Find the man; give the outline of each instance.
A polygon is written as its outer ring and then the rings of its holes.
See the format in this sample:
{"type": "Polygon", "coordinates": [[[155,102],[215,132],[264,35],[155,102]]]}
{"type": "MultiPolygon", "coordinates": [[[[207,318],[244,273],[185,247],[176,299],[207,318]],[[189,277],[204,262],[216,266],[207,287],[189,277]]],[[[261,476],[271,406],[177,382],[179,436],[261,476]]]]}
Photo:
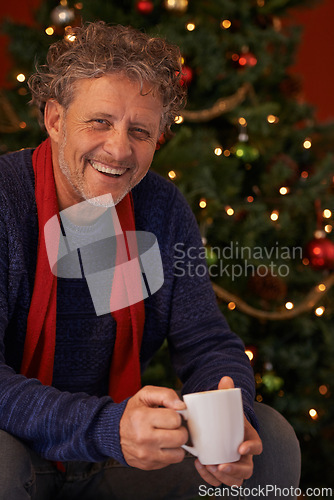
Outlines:
{"type": "MultiPolygon", "coordinates": [[[[96,22],[74,30],[73,36],[55,44],[50,48],[46,64],[30,80],[33,101],[40,109],[49,138],[34,151],[25,150],[2,157],[0,163],[0,333],[1,337],[0,432],[1,453],[0,498],[13,500],[55,498],[143,498],[190,498],[211,487],[235,486],[291,488],[298,486],[299,468],[299,448],[292,430],[282,417],[263,405],[253,410],[254,388],[252,372],[241,341],[230,331],[217,307],[208,277],[175,272],[175,247],[181,243],[185,256],[182,266],[203,264],[198,254],[201,243],[194,217],[180,194],[173,185],[149,171],[160,134],[168,129],[184,101],[179,50],[158,38],[151,38],[133,29],[96,22]],[[245,439],[239,449],[242,458],[236,463],[205,466],[186,455],[182,447],[189,438],[178,411],[186,406],[172,389],[140,386],[140,373],[167,337],[173,364],[183,384],[183,393],[237,386],[242,388],[245,419],[245,439]],[[126,261],[137,262],[142,252],[140,242],[126,248],[122,234],[153,234],[159,245],[164,279],[146,299],[143,292],[140,267],[132,267],[129,287],[126,261]],[[129,299],[116,309],[109,300],[110,313],[96,313],[87,266],[98,265],[101,244],[112,253],[113,282],[106,294],[129,299]],[[86,261],[85,250],[97,243],[100,250],[86,261]],[[106,234],[104,217],[112,217],[112,229],[106,234]],[[135,288],[143,297],[130,297],[135,288]],[[263,437],[263,446],[257,428],[263,437]]],[[[107,269],[94,269],[102,281],[107,269]]]]}

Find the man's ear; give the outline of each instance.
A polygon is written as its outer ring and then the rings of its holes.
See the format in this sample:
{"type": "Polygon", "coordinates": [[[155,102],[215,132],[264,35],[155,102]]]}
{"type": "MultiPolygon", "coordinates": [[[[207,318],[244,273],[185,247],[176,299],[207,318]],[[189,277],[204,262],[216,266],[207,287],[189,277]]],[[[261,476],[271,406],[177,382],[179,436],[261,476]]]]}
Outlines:
{"type": "Polygon", "coordinates": [[[64,109],[55,99],[49,99],[46,103],[44,114],[44,123],[47,131],[50,137],[53,141],[58,142],[59,140],[59,136],[61,128],[61,121],[64,115],[64,109]]]}

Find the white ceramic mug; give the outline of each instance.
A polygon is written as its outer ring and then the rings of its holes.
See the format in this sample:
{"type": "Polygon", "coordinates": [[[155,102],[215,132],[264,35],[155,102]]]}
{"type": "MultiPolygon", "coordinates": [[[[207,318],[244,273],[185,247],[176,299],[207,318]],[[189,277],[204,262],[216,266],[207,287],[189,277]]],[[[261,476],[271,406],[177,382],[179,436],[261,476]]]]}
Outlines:
{"type": "Polygon", "coordinates": [[[188,409],[179,411],[187,422],[188,428],[193,446],[184,445],[183,448],[199,458],[200,462],[204,465],[220,464],[238,461],[240,457],[238,449],[244,438],[244,424],[243,407],[241,393],[239,388],[226,389],[209,391],[187,394],[182,397],[188,409]]]}

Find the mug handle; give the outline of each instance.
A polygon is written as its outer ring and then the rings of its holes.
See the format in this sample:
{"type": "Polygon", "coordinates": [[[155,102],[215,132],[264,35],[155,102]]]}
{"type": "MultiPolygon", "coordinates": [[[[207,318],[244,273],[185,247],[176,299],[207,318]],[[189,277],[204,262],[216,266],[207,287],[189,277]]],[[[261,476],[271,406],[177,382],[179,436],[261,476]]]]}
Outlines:
{"type": "MultiPolygon", "coordinates": [[[[189,452],[193,455],[197,457],[198,457],[198,453],[195,448],[194,446],[184,445],[180,446],[185,450],[189,452]]],[[[188,412],[185,408],[185,410],[177,410],[177,411],[187,422],[188,418],[188,412]]]]}

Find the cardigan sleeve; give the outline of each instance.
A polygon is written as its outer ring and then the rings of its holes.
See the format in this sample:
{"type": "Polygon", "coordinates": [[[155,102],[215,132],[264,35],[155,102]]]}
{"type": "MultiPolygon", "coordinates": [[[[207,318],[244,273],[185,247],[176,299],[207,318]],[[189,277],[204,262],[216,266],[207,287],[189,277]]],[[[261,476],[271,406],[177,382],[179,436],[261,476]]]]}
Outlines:
{"type": "Polygon", "coordinates": [[[168,336],[173,364],[178,375],[183,383],[183,393],[216,389],[221,377],[228,375],[233,379],[236,387],[240,387],[242,391],[245,415],[255,428],[259,427],[253,408],[255,393],[254,375],[242,341],[235,333],[231,331],[223,315],[219,309],[211,284],[205,257],[205,252],[195,217],[179,193],[175,198],[170,214],[170,237],[173,242],[172,246],[171,257],[168,268],[173,280],[173,290],[170,313],[170,327],[168,336]]]}
{"type": "Polygon", "coordinates": [[[22,356],[25,334],[27,314],[29,307],[32,283],[29,279],[33,251],[30,249],[34,227],[29,225],[35,216],[32,200],[34,192],[28,197],[30,184],[26,172],[28,167],[22,159],[26,154],[22,152],[0,159],[0,428],[21,439],[39,454],[45,458],[56,461],[78,460],[89,461],[101,461],[111,457],[122,463],[125,463],[120,444],[119,425],[127,400],[119,404],[114,403],[109,396],[97,397],[82,392],[74,393],[59,390],[53,387],[42,385],[37,379],[29,379],[18,373],[22,356]],[[18,197],[18,191],[23,193],[18,197]]]}

